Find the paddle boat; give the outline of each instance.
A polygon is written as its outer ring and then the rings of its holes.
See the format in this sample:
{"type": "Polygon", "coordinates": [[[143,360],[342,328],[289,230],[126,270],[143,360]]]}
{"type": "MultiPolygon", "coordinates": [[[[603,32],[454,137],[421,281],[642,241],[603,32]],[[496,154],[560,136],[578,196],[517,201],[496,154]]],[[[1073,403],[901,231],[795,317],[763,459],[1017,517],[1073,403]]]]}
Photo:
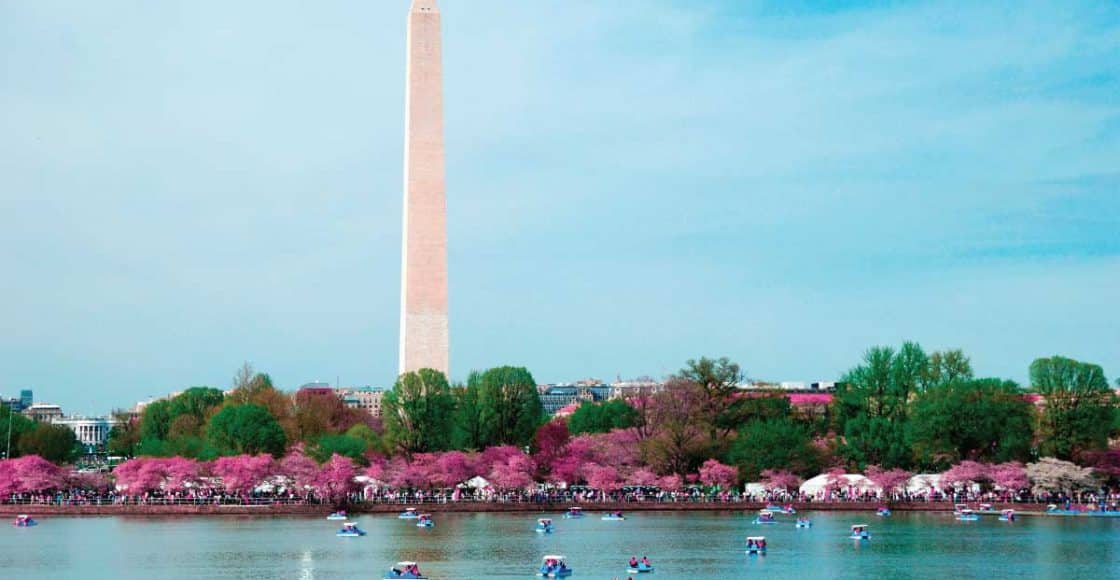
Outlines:
{"type": "Polygon", "coordinates": [[[999,521],[1012,522],[1016,521],[1016,512],[1012,509],[1005,509],[1000,512],[999,521]]]}
{"type": "Polygon", "coordinates": [[[776,524],[777,522],[772,511],[766,510],[759,510],[758,516],[754,519],[752,523],[761,525],[770,524],[776,524]]]}
{"type": "Polygon", "coordinates": [[[654,568],[647,556],[639,560],[635,557],[631,557],[628,563],[628,573],[632,574],[649,573],[654,572],[654,568]]]}
{"type": "Polygon", "coordinates": [[[966,508],[961,510],[956,513],[956,520],[961,521],[976,521],[980,520],[980,516],[971,509],[966,508]]]}
{"type": "Polygon", "coordinates": [[[994,513],[995,511],[992,504],[984,503],[978,505],[978,512],[985,512],[994,513]]]}
{"type": "Polygon", "coordinates": [[[954,507],[954,513],[958,513],[964,510],[969,509],[969,506],[966,504],[955,504],[954,507]]]}
{"type": "Polygon", "coordinates": [[[336,532],[336,536],[341,537],[358,537],[365,536],[366,532],[358,527],[354,522],[345,522],[342,528],[336,532]]]}
{"type": "Polygon", "coordinates": [[[767,549],[767,542],[765,536],[751,536],[746,539],[746,553],[752,555],[761,555],[766,553],[767,549]]]}
{"type": "Polygon", "coordinates": [[[417,512],[416,508],[408,508],[404,511],[399,513],[398,516],[399,519],[418,519],[419,515],[417,512]]]}
{"type": "Polygon", "coordinates": [[[347,513],[343,510],[333,512],[326,517],[327,520],[336,521],[343,521],[347,519],[347,513]]]}
{"type": "Polygon", "coordinates": [[[880,517],[886,517],[891,516],[892,513],[889,507],[885,506],[881,506],[877,508],[876,515],[880,517]]]}
{"type": "Polygon", "coordinates": [[[385,574],[384,580],[395,580],[399,579],[420,580],[427,580],[428,577],[422,574],[416,562],[403,561],[398,563],[385,574]]]}
{"type": "Polygon", "coordinates": [[[863,540],[870,540],[870,535],[867,524],[851,525],[851,531],[850,536],[852,539],[863,540]]]}
{"type": "Polygon", "coordinates": [[[434,520],[430,514],[421,514],[417,519],[416,527],[420,527],[429,528],[434,527],[434,520]]]}
{"type": "Polygon", "coordinates": [[[788,504],[783,507],[781,513],[789,515],[794,515],[798,513],[792,504],[788,504]]]}
{"type": "Polygon", "coordinates": [[[544,555],[542,562],[537,575],[548,578],[563,578],[572,575],[572,569],[567,566],[562,555],[544,555]]]}
{"type": "Polygon", "coordinates": [[[30,516],[24,514],[20,514],[12,524],[13,526],[18,527],[32,527],[38,525],[38,522],[30,516]]]}
{"type": "Polygon", "coordinates": [[[583,512],[582,508],[578,507],[569,507],[565,513],[563,517],[567,519],[574,519],[583,518],[585,514],[583,512]]]}
{"type": "Polygon", "coordinates": [[[773,504],[769,504],[764,507],[764,509],[773,513],[778,513],[792,515],[797,513],[796,509],[794,508],[792,504],[788,504],[784,506],[773,504]]]}
{"type": "Polygon", "coordinates": [[[625,520],[625,517],[621,511],[613,511],[608,513],[601,516],[601,520],[606,521],[621,521],[625,520]]]}
{"type": "Polygon", "coordinates": [[[535,528],[535,532],[545,534],[554,532],[554,527],[553,520],[549,518],[539,518],[535,528]]]}
{"type": "Polygon", "coordinates": [[[812,527],[812,523],[810,519],[806,517],[799,517],[794,524],[798,528],[808,528],[812,527]]]}

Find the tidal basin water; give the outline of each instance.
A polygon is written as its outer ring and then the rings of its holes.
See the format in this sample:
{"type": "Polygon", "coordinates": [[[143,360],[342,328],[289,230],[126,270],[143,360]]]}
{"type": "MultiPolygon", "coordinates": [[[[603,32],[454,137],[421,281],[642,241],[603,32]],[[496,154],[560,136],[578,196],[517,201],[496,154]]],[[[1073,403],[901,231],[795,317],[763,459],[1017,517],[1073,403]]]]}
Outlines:
{"type": "Polygon", "coordinates": [[[148,518],[134,517],[42,518],[39,527],[24,529],[5,526],[0,534],[0,578],[73,578],[90,580],[108,578],[289,578],[293,579],[378,578],[397,560],[417,560],[430,579],[531,578],[544,553],[563,553],[575,572],[572,578],[626,579],[626,560],[632,555],[650,557],[656,567],[654,578],[741,578],[760,576],[775,578],[1120,578],[1120,519],[1024,517],[1010,524],[988,515],[978,522],[956,522],[950,514],[898,513],[886,519],[866,513],[805,513],[814,521],[811,529],[796,529],[791,516],[779,516],[779,525],[752,525],[753,513],[632,513],[622,522],[601,521],[596,513],[579,520],[564,520],[557,514],[437,514],[434,529],[416,528],[415,522],[382,515],[356,516],[355,521],[370,534],[360,538],[336,538],[338,522],[296,517],[202,517],[148,518]],[[770,552],[764,557],[744,555],[744,540],[747,535],[766,535],[770,552]],[[870,523],[873,539],[860,543],[847,538],[850,524],[870,523]],[[557,533],[541,536],[532,530],[538,515],[553,516],[557,533]]]}

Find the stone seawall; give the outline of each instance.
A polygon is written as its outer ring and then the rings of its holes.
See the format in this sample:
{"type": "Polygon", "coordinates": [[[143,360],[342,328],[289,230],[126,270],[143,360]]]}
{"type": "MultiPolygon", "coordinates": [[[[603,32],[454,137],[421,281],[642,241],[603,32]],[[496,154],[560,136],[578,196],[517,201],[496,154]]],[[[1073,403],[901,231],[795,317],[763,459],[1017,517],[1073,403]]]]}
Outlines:
{"type": "MultiPolygon", "coordinates": [[[[324,516],[333,510],[329,505],[175,505],[14,505],[2,504],[0,508],[0,515],[12,516],[23,513],[41,516],[62,515],[97,516],[221,516],[225,515],[248,516],[324,516]]],[[[469,513],[482,512],[505,513],[560,513],[569,505],[580,505],[587,513],[617,510],[628,512],[651,511],[671,512],[684,511],[730,512],[756,511],[765,507],[763,503],[681,503],[593,503],[589,504],[473,503],[418,504],[359,504],[346,507],[350,513],[397,513],[408,507],[414,507],[420,511],[434,513],[469,513]]],[[[874,511],[882,504],[877,502],[852,502],[848,503],[793,503],[797,511],[874,511]]],[[[949,512],[953,510],[953,503],[893,503],[889,506],[895,511],[949,512]]],[[[1039,504],[994,504],[996,510],[1011,508],[1021,513],[1042,512],[1046,506],[1039,504]]]]}

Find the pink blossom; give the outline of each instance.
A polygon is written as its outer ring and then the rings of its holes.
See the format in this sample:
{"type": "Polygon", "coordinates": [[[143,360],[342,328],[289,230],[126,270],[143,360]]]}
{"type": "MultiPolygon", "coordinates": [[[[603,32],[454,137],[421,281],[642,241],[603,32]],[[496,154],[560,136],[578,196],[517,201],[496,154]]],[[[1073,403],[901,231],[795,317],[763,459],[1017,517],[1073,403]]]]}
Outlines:
{"type": "Polygon", "coordinates": [[[738,476],[737,468],[720,463],[717,459],[709,459],[702,464],[699,471],[699,477],[701,482],[709,486],[717,486],[722,489],[726,489],[734,487],[738,476]]]}
{"type": "Polygon", "coordinates": [[[153,458],[136,458],[121,463],[112,472],[118,486],[125,490],[131,495],[138,495],[159,489],[164,479],[164,474],[153,458]]]}
{"type": "Polygon", "coordinates": [[[293,450],[281,460],[279,465],[280,473],[290,478],[297,489],[304,490],[314,487],[318,478],[319,468],[318,464],[312,459],[297,450],[293,450]]]}
{"type": "Polygon", "coordinates": [[[801,478],[791,472],[784,470],[765,470],[761,473],[763,485],[768,489],[789,491],[797,488],[802,482],[801,478]]]}
{"type": "Polygon", "coordinates": [[[441,487],[451,488],[479,474],[476,460],[462,451],[450,451],[439,455],[436,459],[432,471],[432,482],[441,487]]]}
{"type": "Polygon", "coordinates": [[[179,457],[175,457],[162,460],[163,469],[166,479],[166,488],[170,491],[178,491],[192,486],[197,485],[201,466],[198,462],[192,459],[179,457]]]}
{"type": "Polygon", "coordinates": [[[274,472],[274,462],[271,455],[262,454],[255,456],[243,455],[219,458],[213,464],[213,472],[221,479],[226,490],[232,493],[247,493],[251,491],[274,472]]]}
{"type": "Polygon", "coordinates": [[[953,466],[948,470],[942,474],[941,482],[943,486],[957,486],[984,482],[990,480],[989,469],[987,465],[973,461],[965,460],[953,466]]]}
{"type": "Polygon", "coordinates": [[[622,482],[617,470],[613,467],[594,464],[589,464],[583,468],[589,486],[604,492],[610,492],[620,489],[622,482]]]}
{"type": "Polygon", "coordinates": [[[355,465],[349,457],[333,454],[331,458],[323,465],[318,474],[317,486],[326,497],[336,501],[343,499],[354,486],[354,479],[356,472],[355,465]]]}
{"type": "Polygon", "coordinates": [[[18,492],[35,492],[46,491],[60,488],[63,483],[63,477],[62,470],[52,463],[36,455],[29,455],[13,460],[16,481],[18,482],[18,492]]]}
{"type": "Polygon", "coordinates": [[[489,478],[491,482],[500,489],[530,489],[534,483],[532,475],[537,467],[530,456],[521,453],[510,457],[506,461],[494,463],[489,478]]]}
{"type": "Polygon", "coordinates": [[[1024,466],[1018,462],[1008,462],[991,466],[990,473],[990,477],[993,483],[1004,490],[1011,492],[1016,492],[1030,487],[1030,482],[1024,466]]]}
{"type": "Polygon", "coordinates": [[[682,489],[683,483],[681,477],[678,475],[674,474],[662,477],[658,481],[658,487],[665,491],[678,491],[682,489]]]}
{"type": "Polygon", "coordinates": [[[656,486],[659,479],[657,475],[647,468],[639,468],[631,473],[627,480],[627,484],[638,486],[656,486]]]}
{"type": "Polygon", "coordinates": [[[882,489],[884,496],[888,496],[897,492],[902,488],[906,486],[912,476],[910,472],[900,469],[885,470],[876,465],[870,465],[865,471],[865,476],[873,483],[882,489]]]}

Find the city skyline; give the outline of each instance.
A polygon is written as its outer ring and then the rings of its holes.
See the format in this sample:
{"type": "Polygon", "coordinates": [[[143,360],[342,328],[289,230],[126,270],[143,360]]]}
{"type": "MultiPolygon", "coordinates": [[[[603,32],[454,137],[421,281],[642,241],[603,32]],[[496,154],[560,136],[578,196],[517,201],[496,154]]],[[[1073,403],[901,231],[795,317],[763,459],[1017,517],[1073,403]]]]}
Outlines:
{"type": "MultiPolygon", "coordinates": [[[[871,345],[917,340],[929,349],[963,348],[979,373],[1026,381],[1027,367],[1035,357],[1061,354],[1101,364],[1113,381],[1120,370],[1120,317],[1111,298],[1120,294],[1120,172],[1118,8],[1087,3],[1039,3],[1028,7],[847,4],[826,10],[775,3],[653,3],[545,2],[522,4],[444,0],[446,69],[450,266],[456,380],[472,369],[508,363],[527,366],[543,384],[584,376],[664,376],[695,356],[731,356],[756,378],[837,379],[871,345]]],[[[0,5],[0,107],[0,243],[9,251],[0,294],[0,393],[29,388],[65,408],[97,412],[96,400],[133,401],[201,383],[223,388],[244,359],[286,386],[337,375],[347,382],[390,384],[397,369],[405,16],[409,2],[358,3],[150,6],[124,14],[123,5],[0,5]]]]}

